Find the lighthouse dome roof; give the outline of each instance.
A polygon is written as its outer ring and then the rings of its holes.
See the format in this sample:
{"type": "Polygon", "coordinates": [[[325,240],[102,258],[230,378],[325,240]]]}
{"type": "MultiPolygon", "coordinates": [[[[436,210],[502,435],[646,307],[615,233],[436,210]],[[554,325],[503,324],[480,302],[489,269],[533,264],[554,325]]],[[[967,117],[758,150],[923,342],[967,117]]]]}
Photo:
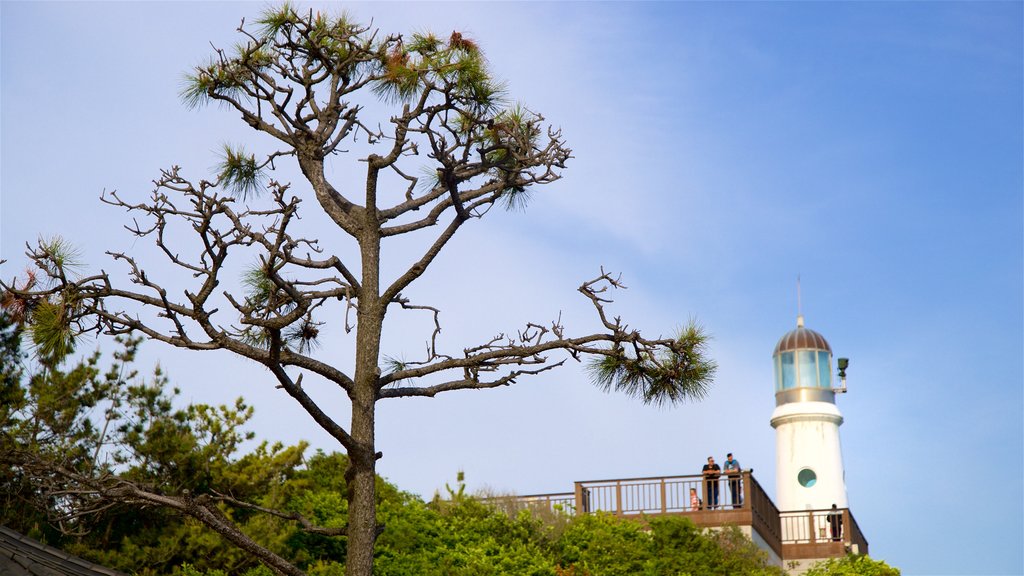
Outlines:
{"type": "Polygon", "coordinates": [[[831,353],[831,348],[826,339],[819,333],[803,326],[802,316],[798,320],[798,326],[781,337],[778,342],[773,353],[774,356],[786,351],[805,350],[822,350],[831,353]]]}

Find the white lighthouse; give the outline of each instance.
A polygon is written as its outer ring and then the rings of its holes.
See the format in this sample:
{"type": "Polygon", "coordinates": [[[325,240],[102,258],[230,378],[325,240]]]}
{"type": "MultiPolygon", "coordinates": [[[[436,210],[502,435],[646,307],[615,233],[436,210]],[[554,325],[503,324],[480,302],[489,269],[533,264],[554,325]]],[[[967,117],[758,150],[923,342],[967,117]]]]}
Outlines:
{"type": "Polygon", "coordinates": [[[820,510],[829,509],[834,503],[839,509],[848,508],[847,495],[839,432],[843,417],[836,405],[832,376],[832,350],[822,335],[806,327],[800,314],[795,329],[782,336],[773,352],[776,406],[771,418],[771,425],[776,431],[776,480],[778,508],[783,511],[820,510]]]}

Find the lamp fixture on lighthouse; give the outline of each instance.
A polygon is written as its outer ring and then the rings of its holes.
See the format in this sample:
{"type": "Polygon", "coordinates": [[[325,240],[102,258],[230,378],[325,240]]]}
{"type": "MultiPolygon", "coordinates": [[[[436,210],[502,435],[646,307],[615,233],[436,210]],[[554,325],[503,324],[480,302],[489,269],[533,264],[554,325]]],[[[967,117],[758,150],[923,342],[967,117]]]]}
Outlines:
{"type": "Polygon", "coordinates": [[[849,365],[849,358],[837,358],[837,373],[840,379],[840,386],[832,388],[834,393],[847,393],[846,380],[846,370],[849,365]]]}

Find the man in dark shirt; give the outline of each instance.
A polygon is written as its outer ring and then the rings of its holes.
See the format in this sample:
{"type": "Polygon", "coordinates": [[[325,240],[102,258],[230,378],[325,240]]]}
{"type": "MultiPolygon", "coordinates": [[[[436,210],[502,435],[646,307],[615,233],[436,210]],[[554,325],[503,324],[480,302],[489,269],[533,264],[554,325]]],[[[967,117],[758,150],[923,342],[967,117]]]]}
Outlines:
{"type": "Polygon", "coordinates": [[[707,460],[707,464],[703,466],[702,470],[705,486],[706,504],[709,509],[714,509],[718,507],[719,503],[719,479],[721,471],[720,467],[715,463],[713,457],[709,456],[707,460]]]}
{"type": "Polygon", "coordinates": [[[732,453],[728,453],[724,468],[724,472],[728,476],[729,481],[731,504],[734,509],[742,506],[741,487],[741,469],[738,460],[734,459],[732,453]]]}
{"type": "Polygon", "coordinates": [[[828,514],[826,519],[830,526],[830,534],[832,541],[839,541],[842,536],[842,512],[838,510],[836,504],[832,504],[831,510],[828,514]]]}

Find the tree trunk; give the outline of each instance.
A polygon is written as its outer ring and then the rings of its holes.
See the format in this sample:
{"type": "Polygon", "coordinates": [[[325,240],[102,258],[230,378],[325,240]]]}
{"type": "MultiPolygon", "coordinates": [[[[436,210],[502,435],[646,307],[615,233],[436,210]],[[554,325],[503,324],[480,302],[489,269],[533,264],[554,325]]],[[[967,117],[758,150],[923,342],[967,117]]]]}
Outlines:
{"type": "Polygon", "coordinates": [[[349,468],[346,473],[349,506],[348,519],[346,576],[371,576],[373,571],[373,557],[377,528],[375,509],[375,467],[376,459],[375,436],[375,406],[379,373],[379,355],[382,327],[386,305],[379,299],[379,255],[380,241],[378,227],[373,225],[363,228],[370,231],[361,238],[362,283],[358,304],[358,312],[355,384],[351,395],[352,407],[351,432],[355,445],[349,452],[349,468]]]}
{"type": "Polygon", "coordinates": [[[377,530],[375,511],[375,473],[374,432],[374,403],[372,399],[365,403],[361,400],[353,400],[352,411],[352,436],[361,446],[349,452],[349,468],[346,473],[348,508],[346,576],[372,576],[373,554],[377,530]]]}

